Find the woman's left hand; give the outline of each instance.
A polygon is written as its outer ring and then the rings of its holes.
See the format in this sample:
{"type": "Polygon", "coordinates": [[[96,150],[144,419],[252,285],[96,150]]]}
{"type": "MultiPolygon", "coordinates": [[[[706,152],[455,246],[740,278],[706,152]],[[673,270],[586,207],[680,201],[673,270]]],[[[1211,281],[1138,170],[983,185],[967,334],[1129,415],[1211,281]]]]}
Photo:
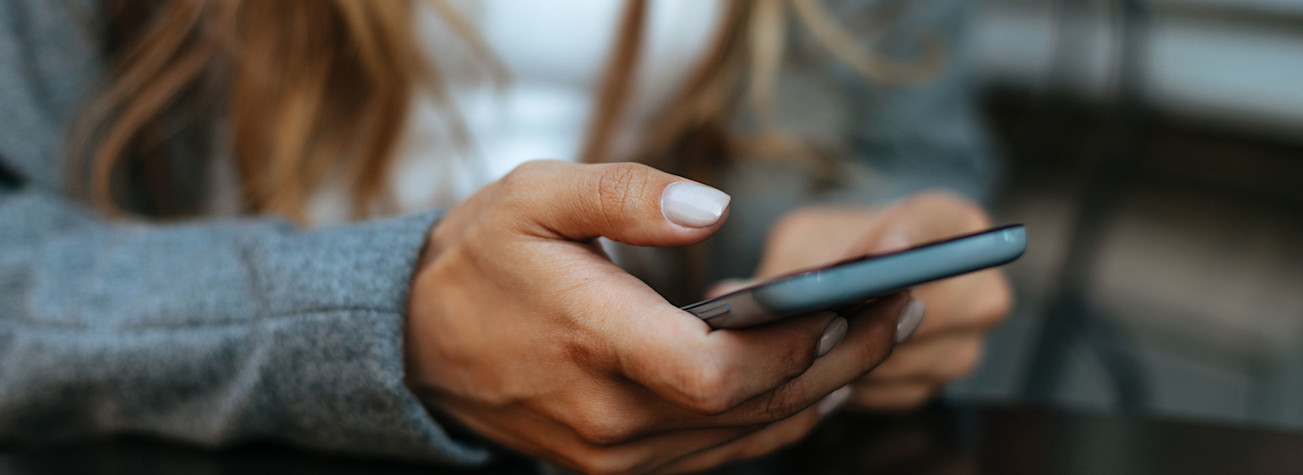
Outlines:
{"type": "MultiPolygon", "coordinates": [[[[913,297],[923,303],[926,317],[920,322],[902,322],[898,335],[917,325],[913,335],[898,345],[886,360],[852,384],[853,391],[848,406],[875,410],[902,410],[916,407],[927,401],[946,383],[971,372],[979,363],[986,333],[1003,319],[1011,308],[1012,296],[1007,279],[999,269],[991,269],[918,286],[912,289],[913,297]]],[[[771,231],[763,258],[755,279],[760,280],[865,254],[878,254],[986,229],[991,226],[988,216],[979,206],[959,196],[942,192],[924,192],[883,208],[812,207],[794,211],[779,221],[771,231]]],[[[735,283],[716,286],[710,293],[717,295],[736,287],[735,283]]]]}

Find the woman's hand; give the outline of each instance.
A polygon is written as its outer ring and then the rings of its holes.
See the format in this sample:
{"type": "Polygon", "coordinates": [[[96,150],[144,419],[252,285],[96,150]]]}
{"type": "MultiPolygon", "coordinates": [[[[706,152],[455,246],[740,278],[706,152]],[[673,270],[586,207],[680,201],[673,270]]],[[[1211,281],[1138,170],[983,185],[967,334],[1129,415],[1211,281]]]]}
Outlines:
{"type": "Polygon", "coordinates": [[[449,212],[433,230],[413,284],[406,333],[408,383],[432,406],[482,435],[511,448],[587,473],[698,471],[730,460],[757,456],[801,438],[828,411],[850,396],[843,388],[883,360],[892,348],[896,319],[907,299],[883,299],[852,318],[841,343],[821,357],[815,355],[822,333],[840,318],[818,314],[746,331],[712,331],[700,320],[668,303],[649,287],[611,263],[593,240],[599,236],[639,246],[681,246],[701,241],[716,231],[727,214],[727,194],[635,164],[579,165],[560,162],[531,162],[520,167],[449,212]]]}
{"type": "MultiPolygon", "coordinates": [[[[907,340],[900,344],[886,361],[852,385],[851,406],[868,409],[897,410],[912,408],[924,403],[945,383],[971,372],[979,362],[985,334],[1008,313],[1012,300],[1011,291],[1003,272],[993,269],[956,277],[918,286],[911,291],[921,305],[916,304],[901,316],[899,335],[907,340]]],[[[986,213],[978,206],[958,196],[940,192],[926,192],[881,209],[857,208],[809,208],[791,213],[777,223],[770,236],[762,263],[755,278],[763,279],[860,255],[889,252],[919,244],[983,230],[991,225],[986,213]]],[[[715,287],[713,294],[724,292],[735,284],[715,287]]]]}

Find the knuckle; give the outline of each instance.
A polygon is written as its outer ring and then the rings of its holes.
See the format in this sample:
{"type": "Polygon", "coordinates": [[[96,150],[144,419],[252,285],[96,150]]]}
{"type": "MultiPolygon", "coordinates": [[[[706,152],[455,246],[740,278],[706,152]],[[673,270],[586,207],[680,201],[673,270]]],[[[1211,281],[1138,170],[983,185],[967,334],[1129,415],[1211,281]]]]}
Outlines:
{"type": "Polygon", "coordinates": [[[538,165],[533,162],[526,162],[516,167],[494,183],[495,191],[500,195],[513,196],[526,189],[538,165]]]}
{"type": "Polygon", "coordinates": [[[734,406],[731,396],[734,379],[729,372],[718,363],[704,364],[687,372],[687,375],[679,388],[688,408],[703,415],[717,415],[727,411],[734,406]]]}
{"type": "Polygon", "coordinates": [[[518,176],[527,176],[536,174],[544,169],[548,168],[550,161],[546,160],[530,160],[522,163],[513,169],[509,174],[514,174],[518,176]]]}
{"type": "Polygon", "coordinates": [[[894,323],[892,324],[880,324],[872,331],[876,334],[871,338],[866,338],[857,346],[858,354],[857,361],[863,362],[862,372],[867,372],[874,369],[887,360],[894,348],[894,323]]]}
{"type": "Polygon", "coordinates": [[[497,192],[510,196],[529,191],[537,183],[551,174],[556,174],[557,161],[551,160],[534,160],[522,163],[514,168],[494,183],[497,192]]]}
{"type": "Polygon", "coordinates": [[[770,235],[781,236],[791,233],[795,229],[799,228],[800,222],[804,219],[800,212],[795,212],[786,214],[777,219],[772,226],[770,235]]]}
{"type": "Polygon", "coordinates": [[[805,345],[792,345],[787,347],[783,360],[786,364],[783,376],[783,381],[789,381],[803,374],[812,367],[816,358],[815,353],[818,340],[807,340],[805,345]]]}
{"type": "Polygon", "coordinates": [[[650,180],[650,168],[644,165],[633,163],[615,163],[603,165],[596,182],[596,196],[601,214],[607,223],[616,223],[629,214],[631,208],[650,180]]]}
{"type": "Polygon", "coordinates": [[[807,401],[803,401],[798,397],[802,392],[797,382],[793,382],[773,390],[765,399],[764,404],[760,407],[758,417],[766,421],[779,421],[792,416],[802,409],[807,401]]]}
{"type": "Polygon", "coordinates": [[[951,203],[958,211],[960,216],[964,217],[965,224],[970,228],[985,229],[992,226],[992,221],[986,210],[979,205],[967,199],[955,195],[951,195],[951,203]]]}
{"type": "Polygon", "coordinates": [[[590,444],[598,446],[609,446],[624,442],[638,435],[639,427],[628,414],[621,414],[615,409],[601,403],[588,405],[583,411],[582,417],[573,424],[573,428],[582,440],[590,444]]]}
{"type": "Polygon", "coordinates": [[[527,178],[535,173],[538,167],[538,162],[531,161],[529,162],[525,162],[517,166],[502,177],[499,181],[505,184],[509,184],[518,182],[527,178]]]}
{"type": "Polygon", "coordinates": [[[905,202],[906,208],[941,209],[951,209],[960,218],[959,223],[967,229],[973,230],[989,228],[992,224],[991,218],[984,208],[969,199],[950,191],[942,190],[932,190],[919,193],[905,202]]]}

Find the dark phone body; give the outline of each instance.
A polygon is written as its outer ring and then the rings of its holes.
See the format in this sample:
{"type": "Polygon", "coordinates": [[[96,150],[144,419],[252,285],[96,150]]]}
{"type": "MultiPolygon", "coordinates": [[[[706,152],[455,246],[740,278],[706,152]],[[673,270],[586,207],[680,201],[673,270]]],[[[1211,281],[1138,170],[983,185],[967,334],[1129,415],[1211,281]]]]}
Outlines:
{"type": "Polygon", "coordinates": [[[794,273],[682,308],[703,319],[714,328],[745,328],[788,317],[847,305],[886,295],[920,284],[1009,263],[1022,255],[1026,247],[1025,227],[1021,225],[1012,225],[921,245],[888,254],[864,256],[818,268],[794,273]]]}

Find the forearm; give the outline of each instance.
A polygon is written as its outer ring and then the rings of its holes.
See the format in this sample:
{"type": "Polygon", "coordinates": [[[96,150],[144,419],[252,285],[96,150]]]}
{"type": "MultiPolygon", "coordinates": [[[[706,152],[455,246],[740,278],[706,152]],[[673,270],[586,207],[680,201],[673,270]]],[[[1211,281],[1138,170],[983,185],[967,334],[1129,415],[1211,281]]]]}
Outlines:
{"type": "Polygon", "coordinates": [[[412,267],[435,213],[304,233],[275,220],[237,220],[162,226],[106,223],[57,195],[11,190],[0,192],[0,356],[0,438],[17,439],[130,432],[142,432],[208,444],[222,444],[252,439],[278,439],[324,449],[403,456],[461,463],[481,462],[485,455],[449,440],[403,384],[402,331],[412,267]]]}

